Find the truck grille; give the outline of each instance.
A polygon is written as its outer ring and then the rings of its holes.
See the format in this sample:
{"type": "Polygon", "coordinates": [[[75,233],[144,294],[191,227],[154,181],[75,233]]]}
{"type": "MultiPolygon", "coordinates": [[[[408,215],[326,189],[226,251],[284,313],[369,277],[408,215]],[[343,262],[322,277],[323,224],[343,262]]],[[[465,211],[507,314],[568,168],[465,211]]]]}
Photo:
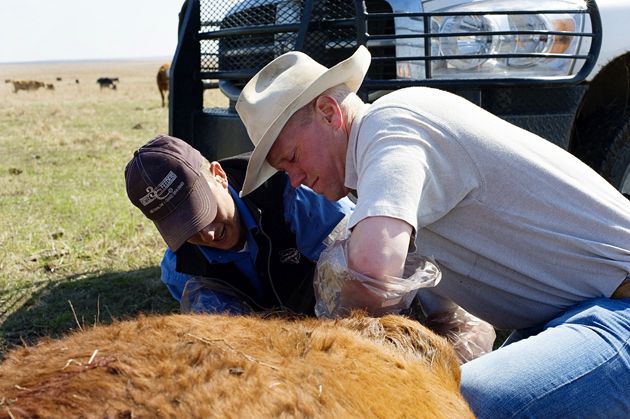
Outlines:
{"type": "MultiPolygon", "coordinates": [[[[364,12],[355,9],[355,2],[332,0],[293,1],[246,0],[242,2],[209,0],[202,0],[200,4],[200,29],[201,71],[204,78],[228,80],[241,86],[266,64],[283,53],[296,50],[304,52],[323,65],[330,67],[349,57],[358,47],[359,16],[364,12]],[[303,21],[303,17],[308,17],[308,22],[303,21]]],[[[369,78],[379,79],[395,77],[395,68],[393,63],[372,65],[369,78]]],[[[373,21],[369,26],[375,34],[393,34],[393,19],[373,21]]],[[[366,1],[368,9],[392,12],[386,2],[375,0],[366,1]]],[[[378,55],[394,55],[394,47],[376,46],[372,52],[378,55]]]]}
{"type": "MultiPolygon", "coordinates": [[[[541,60],[552,59],[568,60],[584,70],[571,72],[567,77],[551,79],[543,82],[563,82],[579,80],[593,66],[601,40],[601,31],[595,5],[576,13],[591,14],[591,27],[582,33],[579,29],[566,32],[567,43],[574,39],[591,47],[587,54],[533,54],[491,53],[472,56],[436,54],[436,46],[443,37],[466,37],[465,33],[432,33],[435,22],[450,16],[476,16],[485,13],[505,15],[534,13],[538,11],[524,12],[483,12],[479,11],[427,12],[393,12],[389,2],[384,0],[200,0],[200,28],[198,36],[201,56],[201,79],[206,80],[224,80],[240,88],[261,68],[279,55],[291,51],[302,51],[329,68],[351,55],[359,45],[366,45],[372,55],[372,63],[363,86],[367,90],[391,89],[414,85],[468,83],[476,77],[449,77],[448,72],[442,72],[441,76],[434,76],[432,69],[460,60],[489,59],[518,61],[529,55],[541,60]]],[[[518,32],[494,32],[491,27],[481,34],[489,38],[501,36],[521,36],[518,32]]],[[[502,75],[493,75],[482,83],[495,83],[502,75]]],[[[544,31],[540,31],[540,40],[547,36],[544,31]]],[[[565,13],[577,11],[556,11],[550,13],[565,13]]],[[[535,29],[523,33],[536,33],[535,29]]]]}

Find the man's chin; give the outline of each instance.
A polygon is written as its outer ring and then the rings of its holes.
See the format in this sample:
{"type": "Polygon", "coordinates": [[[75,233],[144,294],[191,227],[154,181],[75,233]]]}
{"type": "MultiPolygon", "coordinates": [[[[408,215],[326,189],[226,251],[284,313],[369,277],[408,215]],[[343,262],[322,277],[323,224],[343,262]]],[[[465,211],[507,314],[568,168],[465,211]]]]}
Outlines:
{"type": "Polygon", "coordinates": [[[336,201],[346,196],[349,192],[349,189],[348,191],[344,193],[343,189],[342,191],[328,192],[322,193],[323,196],[330,201],[336,201]]]}
{"type": "Polygon", "coordinates": [[[243,231],[240,236],[236,242],[230,249],[231,250],[237,251],[241,250],[244,247],[246,240],[247,237],[244,231],[243,231]]]}

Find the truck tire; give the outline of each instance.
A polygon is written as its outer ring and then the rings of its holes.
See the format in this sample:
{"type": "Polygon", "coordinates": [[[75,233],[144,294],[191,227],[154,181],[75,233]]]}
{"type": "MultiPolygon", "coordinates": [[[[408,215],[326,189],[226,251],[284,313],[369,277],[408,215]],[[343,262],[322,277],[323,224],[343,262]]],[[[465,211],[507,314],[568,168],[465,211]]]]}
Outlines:
{"type": "Polygon", "coordinates": [[[611,145],[604,159],[602,167],[602,175],[614,186],[630,199],[630,120],[627,120],[620,128],[617,132],[611,145]]]}

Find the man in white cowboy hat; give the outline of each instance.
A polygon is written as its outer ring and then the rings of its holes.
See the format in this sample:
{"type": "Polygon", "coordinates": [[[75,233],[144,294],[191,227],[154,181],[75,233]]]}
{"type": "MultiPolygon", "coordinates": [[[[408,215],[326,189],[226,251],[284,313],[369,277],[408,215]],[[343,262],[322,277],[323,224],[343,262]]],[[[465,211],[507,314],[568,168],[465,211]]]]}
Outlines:
{"type": "MultiPolygon", "coordinates": [[[[626,417],[630,409],[630,203],[607,182],[572,155],[541,138],[504,121],[456,95],[429,88],[408,88],[389,93],[368,106],[355,94],[370,64],[370,54],[360,46],[353,56],[329,69],[297,51],[277,57],[250,80],[240,96],[236,107],[255,146],[240,195],[249,194],[277,170],[287,172],[294,187],[303,183],[332,201],[356,190],[357,205],[348,225],[352,230],[348,243],[348,272],[375,278],[400,277],[408,251],[415,248],[422,255],[434,258],[443,273],[438,285],[417,293],[429,318],[445,313],[456,316],[458,306],[501,329],[515,329],[506,346],[462,365],[462,390],[478,417],[626,417]]],[[[365,302],[371,291],[365,288],[356,300],[365,302]]]]}

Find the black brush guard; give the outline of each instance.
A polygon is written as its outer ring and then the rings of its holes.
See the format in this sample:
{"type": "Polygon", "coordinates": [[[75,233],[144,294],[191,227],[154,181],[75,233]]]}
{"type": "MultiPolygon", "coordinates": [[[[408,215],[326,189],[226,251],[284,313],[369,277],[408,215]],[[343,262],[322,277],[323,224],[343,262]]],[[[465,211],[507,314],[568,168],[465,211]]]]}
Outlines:
{"type": "MultiPolygon", "coordinates": [[[[476,35],[560,34],[567,37],[589,38],[590,46],[589,54],[497,54],[475,55],[476,58],[511,58],[534,57],[579,61],[583,65],[576,74],[560,78],[534,78],[449,79],[433,77],[433,62],[471,57],[462,55],[431,56],[431,39],[454,34],[424,32],[405,35],[395,35],[393,19],[408,18],[423,22],[423,28],[431,28],[431,19],[436,16],[499,14],[536,14],[544,11],[515,11],[427,13],[394,13],[387,2],[380,0],[315,0],[293,1],[245,0],[232,7],[233,1],[221,0],[187,0],[181,9],[177,51],[172,62],[169,110],[169,132],[189,142],[212,160],[250,150],[252,146],[234,108],[234,104],[244,84],[268,62],[288,51],[303,51],[328,68],[350,56],[359,45],[366,45],[372,54],[372,63],[359,93],[362,98],[368,101],[384,92],[410,86],[431,86],[454,92],[509,121],[536,133],[563,147],[567,147],[574,115],[586,88],[582,83],[594,66],[601,43],[601,24],[596,4],[589,1],[587,10],[544,10],[545,14],[586,13],[590,15],[592,32],[547,32],[537,31],[507,32],[475,32],[476,35]],[[409,39],[424,43],[425,55],[396,57],[395,41],[409,39]],[[396,65],[398,61],[421,64],[424,70],[423,78],[396,79],[396,65]],[[230,100],[226,108],[204,107],[204,91],[217,88],[230,100]]],[[[467,35],[458,31],[457,36],[467,35]]]]}

